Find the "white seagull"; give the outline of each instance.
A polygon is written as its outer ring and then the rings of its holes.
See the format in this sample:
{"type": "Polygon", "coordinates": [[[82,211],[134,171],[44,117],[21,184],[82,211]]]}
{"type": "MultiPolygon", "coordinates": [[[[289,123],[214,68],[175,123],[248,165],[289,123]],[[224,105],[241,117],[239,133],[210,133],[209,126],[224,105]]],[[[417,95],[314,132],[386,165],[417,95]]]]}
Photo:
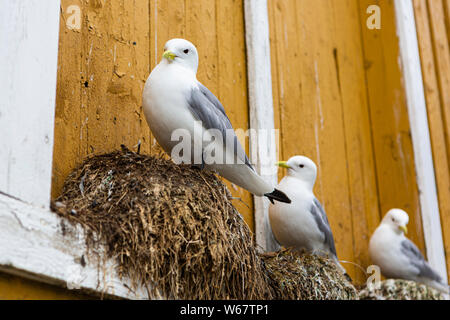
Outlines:
{"type": "Polygon", "coordinates": [[[437,272],[433,270],[415,244],[406,237],[409,218],[408,214],[404,211],[400,209],[390,209],[387,213],[371,237],[369,245],[369,252],[372,262],[380,267],[381,273],[387,278],[411,280],[417,282],[423,283],[440,291],[445,293],[449,293],[449,288],[447,284],[443,283],[442,279],[437,272]]]}
{"type": "Polygon", "coordinates": [[[237,138],[230,122],[220,101],[203,85],[197,80],[196,75],[198,67],[198,55],[196,47],[189,41],[182,39],[172,39],[165,44],[163,57],[161,61],[152,71],[145,85],[143,96],[143,107],[146,119],[154,136],[163,149],[172,157],[172,150],[178,152],[179,139],[174,139],[173,134],[181,129],[189,136],[192,150],[183,150],[182,158],[187,152],[191,152],[188,160],[191,164],[198,165],[214,170],[231,182],[247,190],[257,196],[267,196],[271,202],[275,200],[285,202],[291,202],[287,196],[263,180],[254,170],[237,138]],[[210,147],[224,154],[223,162],[208,162],[205,147],[210,147]],[[200,148],[200,158],[195,152],[196,148],[200,148]],[[224,159],[232,159],[231,164],[224,159]],[[201,121],[201,125],[198,129],[198,121],[201,121]],[[218,132],[220,138],[215,138],[218,132]]]}
{"type": "Polygon", "coordinates": [[[304,156],[294,156],[286,162],[282,161],[277,163],[278,166],[287,168],[287,175],[282,179],[277,188],[286,194],[293,202],[289,204],[283,203],[276,203],[270,206],[269,211],[269,218],[271,227],[276,240],[284,247],[291,247],[299,251],[304,250],[311,253],[329,257],[334,261],[344,274],[346,274],[345,269],[340,265],[337,255],[333,235],[327,217],[326,213],[318,199],[314,196],[313,189],[317,174],[317,168],[314,162],[310,159],[304,156]]]}

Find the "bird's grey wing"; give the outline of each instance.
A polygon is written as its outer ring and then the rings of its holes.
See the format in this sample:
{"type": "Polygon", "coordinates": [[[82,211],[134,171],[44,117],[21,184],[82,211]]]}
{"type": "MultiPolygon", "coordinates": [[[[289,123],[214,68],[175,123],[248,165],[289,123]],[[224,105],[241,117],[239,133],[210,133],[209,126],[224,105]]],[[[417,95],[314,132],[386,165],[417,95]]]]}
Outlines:
{"type": "Polygon", "coordinates": [[[406,239],[401,242],[401,252],[406,255],[409,260],[411,264],[419,270],[419,276],[434,280],[438,282],[442,282],[442,279],[429,265],[420,251],[415,244],[408,239],[406,239]]]}
{"type": "Polygon", "coordinates": [[[241,157],[240,161],[242,161],[253,170],[254,169],[236,136],[230,121],[226,114],[223,106],[210,90],[199,82],[197,83],[199,87],[193,87],[187,100],[190,110],[196,119],[202,122],[203,126],[207,129],[218,129],[222,134],[223,140],[226,146],[226,137],[227,131],[233,135],[233,139],[235,154],[241,157]]]}
{"type": "Polygon", "coordinates": [[[337,257],[337,255],[333,236],[327,217],[326,213],[318,199],[314,198],[312,205],[310,210],[314,218],[319,229],[324,235],[325,239],[324,241],[327,245],[330,251],[333,255],[337,257]]]}

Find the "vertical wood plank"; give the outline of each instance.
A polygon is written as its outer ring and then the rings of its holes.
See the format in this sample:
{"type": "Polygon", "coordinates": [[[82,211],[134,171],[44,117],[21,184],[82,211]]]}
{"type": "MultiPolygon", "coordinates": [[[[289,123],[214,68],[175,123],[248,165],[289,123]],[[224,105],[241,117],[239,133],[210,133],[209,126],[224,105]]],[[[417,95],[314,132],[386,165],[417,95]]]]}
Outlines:
{"type": "Polygon", "coordinates": [[[34,0],[28,1],[0,1],[0,61],[0,137],[0,164],[0,191],[4,192],[28,202],[44,207],[49,207],[50,201],[51,166],[52,158],[56,83],[58,48],[59,17],[60,1],[45,2],[34,0]]]}
{"type": "MultiPolygon", "coordinates": [[[[371,263],[368,254],[368,242],[371,235],[380,222],[379,204],[377,194],[376,169],[375,165],[369,112],[367,98],[367,89],[365,85],[365,74],[361,36],[347,36],[360,29],[360,21],[358,15],[358,4],[353,0],[337,0],[331,2],[334,14],[333,20],[334,24],[330,31],[335,42],[334,56],[337,80],[342,108],[342,115],[346,141],[345,144],[348,169],[349,186],[353,233],[354,262],[365,268],[371,263]]],[[[365,274],[357,270],[355,280],[361,283],[365,281],[365,274]]]]}
{"type": "Polygon", "coordinates": [[[52,198],[58,197],[65,179],[71,169],[78,165],[83,156],[80,143],[83,139],[83,126],[81,122],[81,93],[82,81],[81,76],[83,37],[81,30],[68,28],[67,24],[71,25],[70,16],[75,13],[70,10],[70,6],[77,6],[80,10],[81,15],[82,1],[62,0],[61,5],[60,32],[58,58],[58,71],[54,136],[55,134],[54,148],[52,182],[52,198]]]}
{"type": "MultiPolygon", "coordinates": [[[[247,75],[244,30],[244,19],[243,4],[242,0],[232,0],[226,1],[216,0],[217,35],[218,59],[218,98],[226,108],[227,114],[235,129],[243,129],[237,131],[238,137],[248,154],[249,148],[249,141],[244,135],[239,136],[239,132],[244,133],[249,127],[247,75]]],[[[251,229],[254,230],[253,199],[250,193],[230,183],[225,180],[228,187],[232,192],[234,197],[238,197],[239,199],[233,200],[233,204],[242,215],[251,229]]]]}
{"type": "MultiPolygon", "coordinates": [[[[165,42],[173,38],[186,38],[197,45],[200,55],[199,80],[209,87],[223,102],[234,127],[248,130],[248,114],[243,7],[242,0],[223,1],[161,0],[125,0],[109,1],[63,0],[59,59],[58,88],[55,133],[56,137],[53,177],[53,198],[58,195],[69,172],[87,156],[117,150],[122,143],[133,149],[141,139],[143,153],[161,153],[161,150],[149,130],[142,112],[142,90],[150,71],[160,60],[165,42]],[[71,16],[66,11],[70,5],[77,5],[81,8],[82,18],[81,30],[68,29],[65,23],[71,16]],[[219,53],[218,45],[224,48],[219,53]]],[[[228,184],[234,196],[242,199],[233,201],[249,225],[253,227],[253,213],[250,193],[228,184]]]]}
{"type": "Polygon", "coordinates": [[[444,7],[445,13],[445,21],[447,32],[447,36],[449,39],[450,42],[450,0],[443,0],[444,7]]]}
{"type": "Polygon", "coordinates": [[[374,2],[369,0],[358,1],[360,8],[361,25],[368,92],[368,100],[373,138],[380,208],[383,217],[390,208],[401,208],[407,211],[410,217],[409,227],[411,231],[409,235],[412,241],[416,243],[423,252],[425,248],[417,183],[416,178],[414,158],[406,101],[399,62],[399,50],[395,22],[394,5],[392,0],[380,0],[376,3],[380,6],[382,17],[382,23],[380,31],[376,29],[370,30],[365,26],[368,16],[365,9],[374,2]]]}
{"type": "MultiPolygon", "coordinates": [[[[349,183],[347,168],[345,125],[343,117],[342,102],[339,89],[337,70],[334,55],[334,45],[332,36],[333,30],[333,24],[322,23],[321,21],[333,20],[333,10],[330,1],[319,1],[314,9],[307,1],[296,2],[298,19],[306,24],[310,28],[305,40],[301,45],[309,53],[305,60],[308,64],[312,77],[302,78],[302,85],[303,109],[311,106],[314,116],[314,126],[313,131],[309,132],[309,139],[303,142],[314,141],[316,149],[315,155],[311,155],[319,167],[318,179],[316,183],[316,194],[321,201],[328,215],[334,236],[339,259],[347,261],[354,261],[353,240],[353,230],[349,183]],[[307,90],[303,85],[309,81],[312,90],[307,90]],[[310,30],[315,30],[314,35],[310,30]]],[[[350,275],[355,276],[354,265],[345,265],[350,275]]],[[[293,145],[290,154],[294,155],[297,147],[293,145]]],[[[293,144],[295,140],[291,140],[293,144]]]]}
{"type": "Polygon", "coordinates": [[[442,114],[444,121],[447,146],[447,155],[450,159],[450,71],[450,50],[449,39],[450,35],[447,36],[445,11],[443,2],[441,0],[433,1],[427,1],[430,21],[431,34],[433,42],[433,48],[435,59],[439,88],[440,96],[442,103],[442,114]]]}
{"type": "MultiPolygon", "coordinates": [[[[273,50],[272,61],[276,61],[277,65],[273,67],[277,78],[276,87],[275,105],[277,117],[277,124],[281,129],[281,153],[285,159],[298,154],[306,155],[317,163],[319,171],[315,189],[316,194],[323,204],[328,215],[335,239],[339,258],[348,261],[354,261],[353,232],[347,164],[345,129],[343,118],[343,113],[334,54],[335,45],[331,36],[333,32],[333,24],[325,24],[320,21],[333,21],[334,9],[328,1],[320,1],[313,7],[306,1],[271,1],[272,19],[271,31],[276,34],[276,43],[272,44],[273,50]]],[[[353,277],[355,273],[353,265],[346,265],[347,270],[353,277]]]]}
{"type": "MultiPolygon", "coordinates": [[[[149,44],[147,40],[149,32],[148,1],[138,1],[122,0],[120,1],[79,1],[83,23],[80,30],[68,30],[64,22],[61,23],[60,53],[55,128],[56,137],[52,196],[57,196],[60,192],[65,178],[75,165],[79,165],[86,156],[119,149],[122,143],[133,149],[141,139],[143,154],[150,151],[150,133],[142,111],[141,101],[142,90],[149,71],[149,44]]],[[[68,17],[65,11],[73,2],[64,0],[62,4],[63,21],[67,21],[68,17]]]]}
{"type": "Polygon", "coordinates": [[[0,300],[74,300],[81,299],[85,300],[89,299],[93,299],[92,297],[58,287],[26,279],[11,275],[0,273],[0,300]]]}
{"type": "Polygon", "coordinates": [[[434,55],[428,10],[426,0],[414,0],[414,6],[415,16],[420,53],[426,102],[428,113],[428,121],[429,125],[437,187],[442,228],[447,260],[447,274],[450,274],[450,177],[448,151],[445,135],[446,131],[440,95],[440,91],[437,76],[437,69],[434,60],[434,55]]]}
{"type": "MultiPolygon", "coordinates": [[[[411,214],[412,239],[424,250],[424,244],[419,196],[415,174],[415,165],[401,71],[398,61],[399,53],[396,32],[393,2],[388,0],[377,1],[382,13],[382,30],[369,30],[366,26],[367,8],[372,2],[351,0],[319,1],[312,7],[308,1],[290,1],[270,0],[269,4],[275,124],[281,131],[280,154],[286,159],[295,154],[303,154],[312,158],[319,166],[319,174],[315,189],[316,194],[325,205],[336,240],[336,245],[340,259],[355,262],[364,269],[371,263],[367,253],[367,244],[382,215],[391,207],[402,207],[411,214]]],[[[348,266],[351,275],[359,282],[365,279],[365,273],[348,266]]]]}
{"type": "Polygon", "coordinates": [[[427,114],[422,77],[413,4],[412,0],[404,1],[395,0],[395,11],[397,31],[399,39],[400,56],[406,96],[415,160],[417,183],[421,194],[419,194],[427,255],[428,260],[435,270],[440,274],[443,279],[447,279],[446,266],[436,186],[427,114]]]}

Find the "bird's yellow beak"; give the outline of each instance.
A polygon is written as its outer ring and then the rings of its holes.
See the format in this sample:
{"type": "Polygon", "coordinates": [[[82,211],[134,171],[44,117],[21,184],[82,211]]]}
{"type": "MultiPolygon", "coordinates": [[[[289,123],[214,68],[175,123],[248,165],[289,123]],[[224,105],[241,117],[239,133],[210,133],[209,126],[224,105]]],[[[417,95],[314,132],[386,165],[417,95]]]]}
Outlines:
{"type": "Polygon", "coordinates": [[[287,169],[291,168],[287,163],[286,161],[280,161],[275,164],[278,166],[284,168],[289,168],[287,169]]]}
{"type": "Polygon", "coordinates": [[[163,54],[163,58],[165,58],[169,60],[169,61],[173,61],[175,59],[176,55],[177,54],[175,54],[169,50],[165,51],[163,54]]]}
{"type": "Polygon", "coordinates": [[[399,226],[399,229],[403,231],[405,235],[406,234],[408,233],[407,227],[405,226],[399,226]]]}

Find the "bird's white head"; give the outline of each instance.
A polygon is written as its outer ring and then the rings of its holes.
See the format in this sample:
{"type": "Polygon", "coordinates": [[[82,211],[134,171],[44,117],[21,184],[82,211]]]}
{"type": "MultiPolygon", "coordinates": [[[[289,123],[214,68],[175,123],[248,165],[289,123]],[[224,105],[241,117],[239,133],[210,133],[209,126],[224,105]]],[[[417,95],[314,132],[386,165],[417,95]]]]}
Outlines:
{"type": "Polygon", "coordinates": [[[402,233],[407,234],[407,225],[409,221],[409,217],[407,213],[404,211],[400,209],[390,209],[386,214],[381,223],[381,224],[391,228],[392,230],[398,234],[402,233]]]}
{"type": "Polygon", "coordinates": [[[172,39],[167,41],[164,47],[163,60],[164,61],[170,64],[174,63],[182,66],[192,71],[196,74],[197,72],[199,62],[197,49],[192,43],[184,39],[172,39]]]}
{"type": "Polygon", "coordinates": [[[294,177],[301,180],[305,182],[313,188],[316,178],[317,174],[317,166],[312,160],[307,157],[303,156],[295,156],[286,161],[281,161],[277,163],[278,166],[283,167],[288,169],[287,172],[288,176],[294,177]]]}

